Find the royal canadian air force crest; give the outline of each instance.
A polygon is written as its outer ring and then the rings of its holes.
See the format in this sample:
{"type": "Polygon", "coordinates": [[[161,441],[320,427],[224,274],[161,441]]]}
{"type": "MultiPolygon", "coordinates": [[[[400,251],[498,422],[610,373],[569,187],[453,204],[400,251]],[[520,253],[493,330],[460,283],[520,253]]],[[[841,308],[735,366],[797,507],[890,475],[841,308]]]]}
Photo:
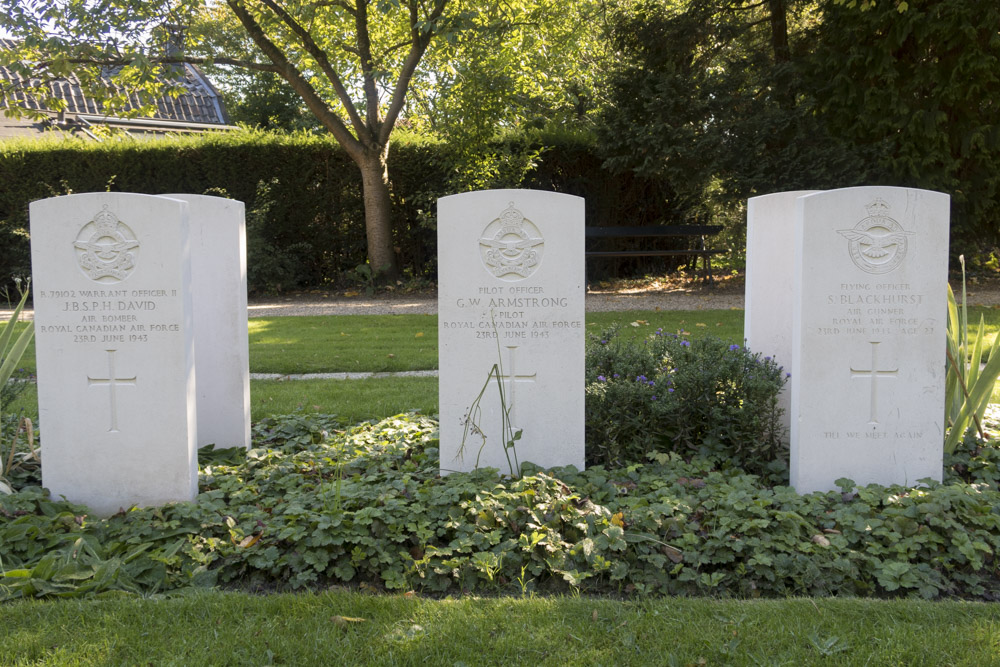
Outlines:
{"type": "Polygon", "coordinates": [[[544,240],[537,226],[525,217],[512,203],[495,219],[487,225],[479,241],[482,260],[491,274],[504,281],[515,281],[524,279],[533,274],[541,262],[544,240]]]}
{"type": "Polygon", "coordinates": [[[125,279],[135,267],[139,244],[130,228],[105,207],[90,221],[83,226],[74,243],[80,268],[92,280],[104,283],[114,283],[125,279]]]}
{"type": "Polygon", "coordinates": [[[905,258],[908,250],[909,237],[913,236],[914,232],[905,231],[899,223],[889,216],[890,206],[879,197],[866,207],[869,215],[856,224],[852,229],[838,230],[838,233],[848,239],[850,254],[855,265],[863,271],[872,274],[882,274],[890,272],[899,266],[905,258]]]}

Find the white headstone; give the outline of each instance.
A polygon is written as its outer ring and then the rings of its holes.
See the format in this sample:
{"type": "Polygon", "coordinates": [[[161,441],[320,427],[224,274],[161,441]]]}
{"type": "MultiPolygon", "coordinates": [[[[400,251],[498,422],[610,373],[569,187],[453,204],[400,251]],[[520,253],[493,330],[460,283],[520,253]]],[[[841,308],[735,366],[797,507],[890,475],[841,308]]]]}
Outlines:
{"type": "Polygon", "coordinates": [[[249,447],[251,427],[247,301],[246,229],[243,203],[232,199],[199,195],[169,194],[163,196],[188,202],[191,243],[192,296],[194,309],[198,416],[198,447],[213,445],[219,448],[236,446],[249,447]]]}
{"type": "MultiPolygon", "coordinates": [[[[792,366],[792,315],[795,289],[793,280],[795,248],[795,201],[798,197],[819,192],[814,190],[773,193],[748,199],[747,214],[747,238],[745,284],[745,311],[744,334],[747,347],[753,352],[772,357],[790,374],[794,372],[792,366]]],[[[790,385],[786,384],[779,396],[779,405],[783,411],[782,422],[787,434],[790,428],[790,385]]]]}
{"type": "Polygon", "coordinates": [[[792,382],[791,483],[799,493],[834,490],[838,478],[849,478],[861,486],[868,483],[914,485],[922,478],[941,480],[944,430],[945,344],[947,321],[947,270],[949,227],[949,197],[943,193],[895,187],[857,187],[818,193],[797,199],[792,382]]]}
{"type": "Polygon", "coordinates": [[[440,423],[440,462],[442,473],[492,466],[509,475],[512,466],[528,461],[544,467],[571,465],[584,468],[584,199],[568,195],[530,190],[497,190],[460,194],[438,199],[440,423]],[[486,383],[495,364],[498,368],[512,431],[523,432],[513,451],[505,450],[499,385],[495,377],[486,383]]]}
{"type": "Polygon", "coordinates": [[[177,200],[139,194],[97,193],[58,197],[31,203],[30,210],[37,367],[43,484],[53,496],[88,505],[96,514],[107,515],[133,505],[148,506],[193,499],[197,493],[196,402],[187,204],[177,200]]]}

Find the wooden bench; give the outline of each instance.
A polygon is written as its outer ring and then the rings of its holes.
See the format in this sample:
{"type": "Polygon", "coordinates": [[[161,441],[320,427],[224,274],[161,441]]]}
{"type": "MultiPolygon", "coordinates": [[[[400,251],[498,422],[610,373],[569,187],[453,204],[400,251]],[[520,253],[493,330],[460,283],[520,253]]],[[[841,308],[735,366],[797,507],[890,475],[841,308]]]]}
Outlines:
{"type": "Polygon", "coordinates": [[[720,225],[649,225],[641,226],[584,227],[586,239],[631,238],[655,238],[686,237],[694,242],[685,249],[655,249],[609,250],[588,250],[585,254],[586,258],[618,257],[693,256],[693,267],[697,269],[697,258],[702,257],[706,280],[714,281],[710,259],[712,255],[726,252],[722,250],[706,247],[706,238],[717,234],[724,228],[720,225]]]}

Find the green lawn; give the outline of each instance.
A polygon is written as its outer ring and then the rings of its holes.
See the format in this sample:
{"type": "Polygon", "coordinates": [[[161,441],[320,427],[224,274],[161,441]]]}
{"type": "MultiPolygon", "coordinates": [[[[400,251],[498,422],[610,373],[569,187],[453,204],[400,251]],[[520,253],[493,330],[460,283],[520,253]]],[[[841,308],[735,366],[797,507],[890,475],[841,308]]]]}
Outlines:
{"type": "Polygon", "coordinates": [[[317,316],[252,319],[249,324],[250,342],[250,364],[252,372],[289,374],[294,373],[376,371],[399,371],[432,369],[437,367],[437,317],[433,315],[345,315],[341,316],[317,316]]]}
{"type": "MultiPolygon", "coordinates": [[[[289,374],[296,373],[427,370],[437,368],[437,317],[433,315],[346,315],[342,316],[325,316],[254,318],[249,321],[250,347],[251,372],[289,374]]],[[[695,336],[710,334],[739,343],[743,337],[743,310],[700,310],[696,311],[636,311],[587,313],[587,332],[595,334],[615,323],[635,331],[635,335],[646,335],[659,328],[672,332],[686,331],[695,336]]],[[[1000,329],[1000,308],[970,308],[970,323],[978,324],[980,314],[985,315],[987,330],[992,339],[1000,329]]],[[[31,373],[35,370],[33,343],[27,350],[21,365],[31,373]]]]}
{"type": "MultiPolygon", "coordinates": [[[[432,315],[353,315],[264,318],[250,319],[250,367],[254,373],[387,372],[437,369],[437,317],[432,315]]],[[[398,378],[389,383],[376,379],[362,381],[320,380],[288,382],[255,380],[251,384],[253,420],[297,410],[333,413],[348,421],[378,418],[413,409],[429,414],[437,413],[437,380],[432,378],[398,378]]],[[[743,310],[702,310],[698,311],[636,311],[587,313],[587,332],[595,335],[615,324],[623,328],[625,336],[645,336],[660,328],[672,332],[687,331],[691,336],[712,335],[739,343],[743,337],[743,310]]],[[[994,336],[1000,328],[1000,309],[972,308],[969,321],[977,322],[981,312],[986,318],[988,332],[994,336]]],[[[34,390],[29,390],[14,407],[25,407],[29,414],[36,414],[34,390]]],[[[35,372],[33,344],[28,350],[21,365],[30,372],[35,372]]]]}
{"type": "MultiPolygon", "coordinates": [[[[344,315],[336,316],[257,318],[250,320],[250,365],[253,372],[290,374],[294,373],[427,370],[437,368],[437,317],[432,315],[391,315],[369,316],[344,315]]],[[[641,311],[589,313],[586,318],[588,332],[597,334],[615,322],[639,335],[647,335],[658,328],[673,332],[684,330],[694,335],[712,334],[735,341],[742,340],[743,310],[724,310],[720,311],[641,311]]]]}
{"type": "Polygon", "coordinates": [[[361,380],[297,380],[293,381],[257,380],[251,381],[251,415],[254,422],[268,416],[287,414],[298,411],[334,414],[346,423],[355,423],[364,420],[382,418],[415,409],[430,416],[438,413],[438,378],[399,377],[390,380],[376,378],[361,380]]]}
{"type": "Polygon", "coordinates": [[[432,599],[335,591],[313,594],[256,596],[230,593],[209,593],[168,600],[123,599],[13,603],[1,607],[0,662],[5,665],[447,665],[864,665],[873,666],[946,665],[986,666],[1000,663],[1000,608],[984,603],[815,599],[748,601],[700,599],[657,599],[638,601],[578,598],[432,599]]]}

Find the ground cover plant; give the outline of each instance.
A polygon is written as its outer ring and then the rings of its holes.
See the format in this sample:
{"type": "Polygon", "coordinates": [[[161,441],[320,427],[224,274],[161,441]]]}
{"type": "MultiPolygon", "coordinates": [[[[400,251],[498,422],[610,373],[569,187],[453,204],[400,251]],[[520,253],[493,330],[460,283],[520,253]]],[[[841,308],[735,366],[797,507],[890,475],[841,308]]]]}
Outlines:
{"type": "Polygon", "coordinates": [[[217,585],[265,591],[363,584],[371,589],[439,594],[469,592],[528,594],[565,592],[734,596],[834,595],[999,598],[1000,588],[995,554],[1000,547],[1000,451],[992,446],[967,447],[948,459],[946,480],[921,489],[871,486],[855,490],[847,480],[842,491],[803,496],[711,457],[686,460],[675,453],[655,453],[649,461],[610,471],[598,465],[583,472],[570,468],[542,471],[526,466],[520,479],[501,478],[492,470],[437,476],[437,423],[427,416],[405,415],[349,428],[315,415],[294,415],[257,424],[250,452],[203,452],[200,493],[195,502],[125,511],[107,519],[89,517],[85,508],[47,497],[30,479],[18,480],[20,492],[0,498],[1,590],[6,599],[49,595],[70,596],[120,591],[145,595],[217,585]]]}

